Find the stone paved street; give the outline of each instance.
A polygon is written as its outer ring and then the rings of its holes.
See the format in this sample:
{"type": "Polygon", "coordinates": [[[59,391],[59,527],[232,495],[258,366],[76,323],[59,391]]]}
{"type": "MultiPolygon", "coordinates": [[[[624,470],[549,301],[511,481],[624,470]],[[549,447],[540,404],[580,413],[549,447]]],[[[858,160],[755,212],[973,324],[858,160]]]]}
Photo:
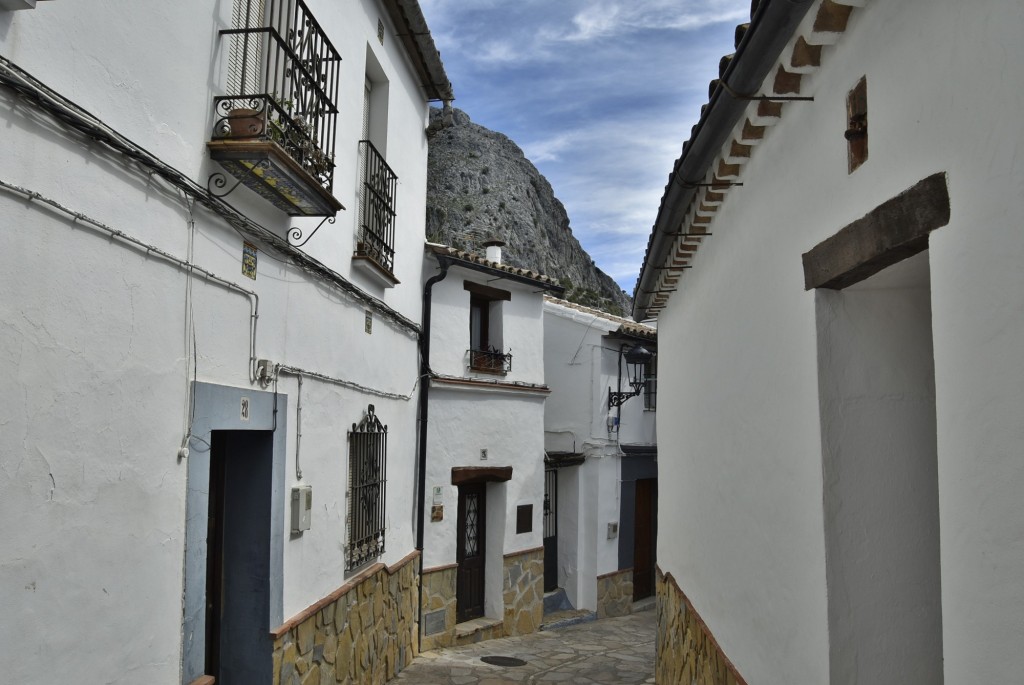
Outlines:
{"type": "Polygon", "coordinates": [[[618,618],[609,618],[531,635],[486,641],[467,646],[433,651],[422,654],[392,682],[419,685],[496,685],[534,683],[558,683],[592,685],[641,685],[654,683],[655,630],[655,612],[649,610],[618,618]],[[515,657],[526,662],[523,666],[495,666],[480,661],[483,656],[515,657]]]}

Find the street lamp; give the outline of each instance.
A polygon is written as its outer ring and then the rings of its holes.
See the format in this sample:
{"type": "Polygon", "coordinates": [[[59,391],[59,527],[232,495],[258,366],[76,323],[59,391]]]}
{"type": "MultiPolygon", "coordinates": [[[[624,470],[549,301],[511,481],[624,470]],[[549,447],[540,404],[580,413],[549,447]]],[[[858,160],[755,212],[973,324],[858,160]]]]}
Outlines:
{"type": "MultiPolygon", "coordinates": [[[[644,385],[644,370],[652,358],[652,353],[639,344],[628,349],[624,354],[620,351],[620,357],[624,356],[627,363],[628,384],[633,388],[633,392],[613,392],[609,387],[609,408],[621,406],[626,400],[640,394],[644,385]]],[[[620,387],[621,385],[621,364],[620,366],[620,387]]]]}

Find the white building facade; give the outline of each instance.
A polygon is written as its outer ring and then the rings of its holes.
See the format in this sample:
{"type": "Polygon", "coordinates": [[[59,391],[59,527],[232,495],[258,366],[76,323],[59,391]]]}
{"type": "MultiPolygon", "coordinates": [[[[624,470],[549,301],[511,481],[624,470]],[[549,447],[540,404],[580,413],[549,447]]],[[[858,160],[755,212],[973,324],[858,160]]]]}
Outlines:
{"type": "Polygon", "coordinates": [[[658,425],[660,480],[675,493],[659,500],[660,538],[659,682],[676,683],[704,674],[713,683],[988,683],[1016,681],[1024,668],[1024,565],[1020,413],[1023,407],[1024,285],[1018,265],[1024,256],[1024,171],[1018,161],[1020,89],[1008,87],[1024,65],[1024,8],[1017,2],[998,0],[968,7],[956,2],[819,0],[791,3],[761,0],[712,89],[711,101],[673,170],[637,286],[635,316],[657,316],[660,344],[660,410],[673,418],[658,425]]]}
{"type": "Polygon", "coordinates": [[[425,328],[431,344],[424,355],[429,381],[429,409],[425,440],[426,482],[423,587],[423,649],[532,632],[540,628],[543,611],[544,402],[550,392],[544,377],[543,292],[563,292],[555,280],[534,272],[501,264],[500,246],[490,246],[486,258],[438,245],[427,245],[424,268],[426,309],[425,328]]]}
{"type": "Polygon", "coordinates": [[[545,405],[545,446],[549,478],[555,488],[547,506],[555,511],[554,554],[548,556],[550,586],[562,587],[574,609],[595,611],[600,617],[630,614],[634,602],[654,594],[657,487],[656,401],[656,329],[567,301],[546,297],[544,307],[544,339],[545,373],[552,391],[545,405]],[[643,371],[642,385],[634,391],[624,354],[637,346],[652,354],[643,371]]]}
{"type": "Polygon", "coordinates": [[[428,101],[453,96],[416,1],[224,0],[213,3],[0,3],[0,289],[0,358],[12,372],[12,387],[0,404],[0,515],[8,524],[0,550],[0,587],[5,597],[0,660],[10,682],[287,683],[310,670],[378,683],[406,665],[418,649],[416,507],[418,345],[426,180],[428,101]],[[371,615],[354,621],[347,610],[374,591],[371,615]]]}

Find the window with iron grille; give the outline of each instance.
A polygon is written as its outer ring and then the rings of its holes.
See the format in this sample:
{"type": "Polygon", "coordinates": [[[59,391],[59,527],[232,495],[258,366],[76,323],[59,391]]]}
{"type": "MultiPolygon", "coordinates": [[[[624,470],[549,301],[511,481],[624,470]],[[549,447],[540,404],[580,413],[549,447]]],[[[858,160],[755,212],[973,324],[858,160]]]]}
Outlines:
{"type": "Polygon", "coordinates": [[[346,550],[346,570],[355,569],[379,557],[385,550],[385,516],[387,428],[376,415],[374,406],[370,404],[361,422],[353,425],[349,434],[348,505],[346,550]]]}
{"type": "Polygon", "coordinates": [[[655,411],[657,398],[657,354],[655,353],[647,363],[644,370],[644,406],[645,410],[655,411]]]}

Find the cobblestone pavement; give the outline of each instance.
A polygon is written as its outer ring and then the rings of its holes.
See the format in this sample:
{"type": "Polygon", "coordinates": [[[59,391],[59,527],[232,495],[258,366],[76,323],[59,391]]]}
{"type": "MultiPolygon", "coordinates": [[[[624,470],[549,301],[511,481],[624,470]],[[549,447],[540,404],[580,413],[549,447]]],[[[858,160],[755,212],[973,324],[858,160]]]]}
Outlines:
{"type": "Polygon", "coordinates": [[[423,653],[392,682],[419,685],[494,685],[544,683],[564,683],[568,685],[641,685],[654,683],[655,634],[655,612],[649,610],[627,616],[600,620],[530,635],[486,641],[463,647],[444,649],[423,653]],[[527,663],[522,666],[494,666],[481,661],[482,656],[500,656],[519,658],[527,663]]]}

